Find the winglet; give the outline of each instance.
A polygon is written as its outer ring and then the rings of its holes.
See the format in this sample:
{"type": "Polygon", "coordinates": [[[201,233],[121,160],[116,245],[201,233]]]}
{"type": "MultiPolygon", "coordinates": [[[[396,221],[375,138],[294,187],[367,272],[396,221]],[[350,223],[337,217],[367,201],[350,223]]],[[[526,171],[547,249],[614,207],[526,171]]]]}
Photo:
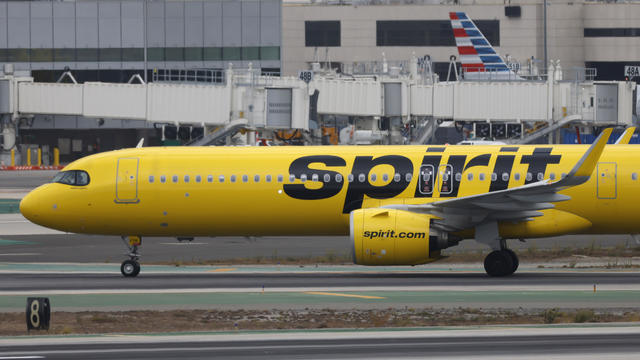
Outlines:
{"type": "Polygon", "coordinates": [[[591,175],[605,147],[612,132],[612,128],[607,128],[600,134],[565,178],[562,179],[556,184],[560,186],[573,186],[581,184],[587,181],[591,175]]]}
{"type": "Polygon", "coordinates": [[[624,145],[629,144],[630,141],[634,133],[636,128],[634,127],[630,127],[626,129],[625,130],[621,136],[620,134],[620,136],[615,143],[617,145],[619,144],[624,145]]]}

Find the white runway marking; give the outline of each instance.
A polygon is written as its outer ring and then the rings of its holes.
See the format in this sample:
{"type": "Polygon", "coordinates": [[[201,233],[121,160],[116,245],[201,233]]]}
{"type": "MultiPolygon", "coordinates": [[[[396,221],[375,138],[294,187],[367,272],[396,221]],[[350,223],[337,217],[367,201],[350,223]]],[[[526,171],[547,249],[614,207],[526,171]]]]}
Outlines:
{"type": "Polygon", "coordinates": [[[166,243],[159,243],[162,245],[207,245],[207,243],[195,242],[178,242],[172,243],[174,242],[168,243],[164,242],[166,243]]]}
{"type": "Polygon", "coordinates": [[[25,218],[20,214],[0,214],[0,236],[19,235],[41,235],[64,234],[66,233],[55,230],[46,228],[32,223],[25,218]]]}
{"type": "Polygon", "coordinates": [[[42,255],[42,253],[0,253],[0,256],[33,256],[42,255]]]}

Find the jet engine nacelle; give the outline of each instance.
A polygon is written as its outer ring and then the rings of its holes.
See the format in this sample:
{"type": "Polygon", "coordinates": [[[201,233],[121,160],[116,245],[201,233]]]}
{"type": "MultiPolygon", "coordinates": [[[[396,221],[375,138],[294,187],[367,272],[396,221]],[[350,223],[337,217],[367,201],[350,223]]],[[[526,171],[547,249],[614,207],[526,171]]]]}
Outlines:
{"type": "Polygon", "coordinates": [[[433,229],[430,237],[430,223],[434,216],[393,209],[375,208],[368,209],[359,209],[351,212],[350,223],[350,235],[352,243],[352,253],[354,263],[362,265],[415,265],[427,263],[440,258],[440,249],[448,247],[447,233],[436,234],[433,229]]]}

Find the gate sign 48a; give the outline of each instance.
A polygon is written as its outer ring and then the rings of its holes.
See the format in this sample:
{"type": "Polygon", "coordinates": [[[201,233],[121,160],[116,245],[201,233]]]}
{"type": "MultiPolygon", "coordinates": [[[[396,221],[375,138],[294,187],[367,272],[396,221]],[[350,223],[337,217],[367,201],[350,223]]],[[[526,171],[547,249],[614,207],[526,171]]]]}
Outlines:
{"type": "Polygon", "coordinates": [[[624,75],[626,77],[627,77],[631,78],[640,76],[640,66],[625,66],[624,75]]]}

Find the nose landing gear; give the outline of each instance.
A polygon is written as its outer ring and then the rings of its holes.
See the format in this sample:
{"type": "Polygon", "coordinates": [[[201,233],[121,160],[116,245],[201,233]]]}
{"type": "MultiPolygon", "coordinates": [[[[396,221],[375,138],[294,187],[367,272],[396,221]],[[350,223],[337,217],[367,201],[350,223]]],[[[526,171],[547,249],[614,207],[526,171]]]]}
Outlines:
{"type": "Polygon", "coordinates": [[[138,261],[140,256],[138,252],[138,249],[142,241],[141,237],[137,236],[127,236],[129,237],[121,236],[122,239],[126,246],[128,250],[127,254],[130,258],[130,259],[123,261],[121,265],[121,272],[123,276],[128,277],[133,277],[137,276],[140,272],[140,265],[138,261]]]}

